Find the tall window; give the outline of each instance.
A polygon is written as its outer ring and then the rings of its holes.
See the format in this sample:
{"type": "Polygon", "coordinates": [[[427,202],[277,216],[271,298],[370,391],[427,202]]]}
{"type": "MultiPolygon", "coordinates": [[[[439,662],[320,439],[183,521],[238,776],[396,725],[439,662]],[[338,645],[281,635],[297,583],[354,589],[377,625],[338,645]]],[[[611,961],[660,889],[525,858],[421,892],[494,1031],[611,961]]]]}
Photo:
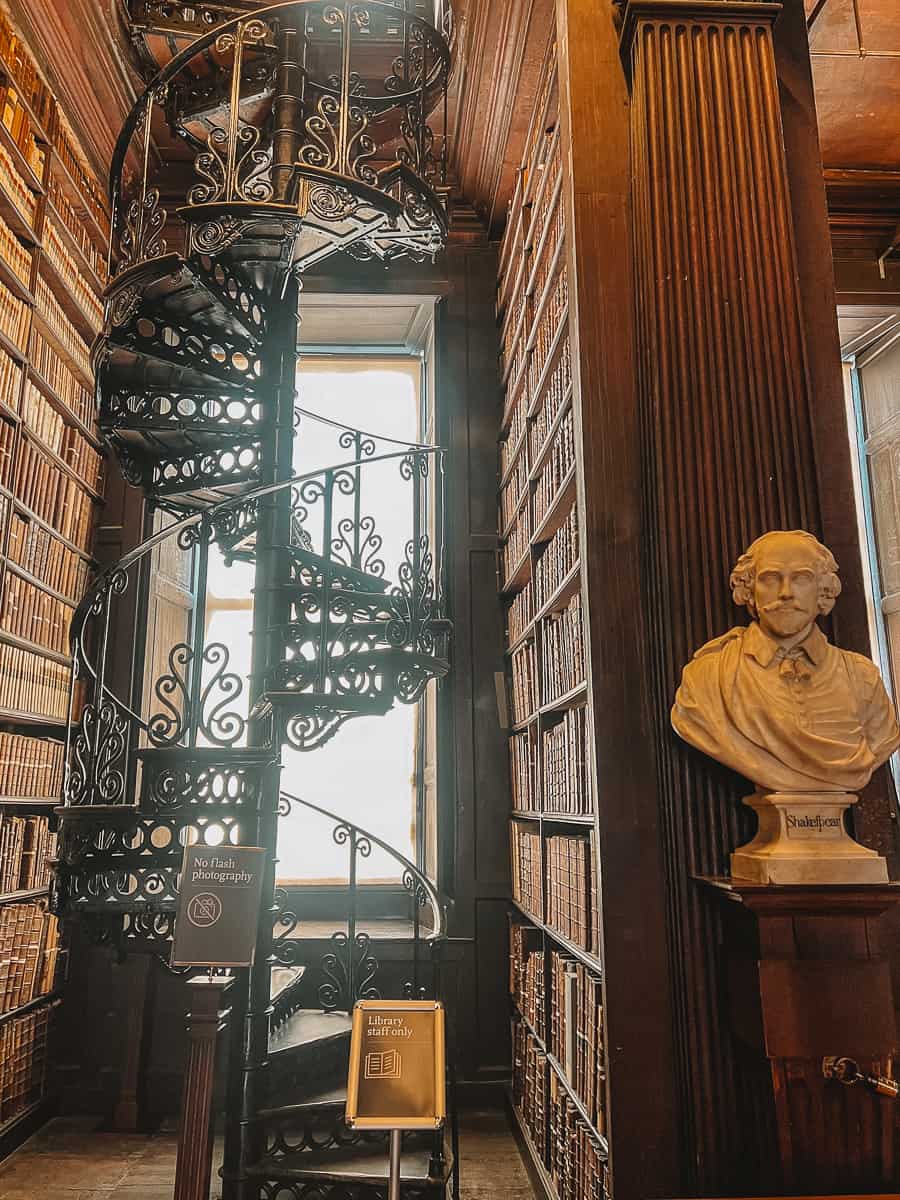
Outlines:
{"type": "MultiPolygon", "coordinates": [[[[385,715],[352,718],[321,748],[303,753],[284,747],[283,789],[365,828],[414,862],[424,856],[416,822],[433,748],[431,729],[434,702],[426,700],[415,706],[398,704],[385,715]]],[[[379,437],[410,444],[424,440],[422,361],[418,358],[313,357],[302,360],[298,372],[298,406],[305,411],[379,437]]],[[[296,809],[279,823],[278,876],[281,882],[303,884],[340,882],[347,874],[347,849],[333,841],[331,824],[304,809],[296,809]]],[[[381,540],[376,556],[384,562],[384,579],[395,584],[411,528],[409,483],[401,476],[398,459],[366,466],[361,473],[362,518],[372,518],[372,530],[381,540]]],[[[234,670],[245,677],[250,671],[253,566],[236,564],[227,569],[220,556],[211,553],[207,592],[207,637],[228,644],[234,670]]],[[[297,475],[353,460],[355,448],[341,443],[341,429],[301,414],[294,445],[294,468],[297,475]]],[[[395,882],[399,876],[396,862],[375,846],[370,856],[359,861],[360,879],[372,882],[395,882]]],[[[379,442],[377,454],[392,450],[379,442]]]]}
{"type": "MultiPolygon", "coordinates": [[[[845,382],[850,428],[856,433],[856,486],[861,522],[861,538],[866,577],[870,592],[870,615],[873,650],[896,701],[900,694],[900,313],[891,310],[862,310],[843,312],[840,321],[844,358],[845,382]]],[[[891,764],[895,786],[900,782],[897,754],[891,764]]]]}

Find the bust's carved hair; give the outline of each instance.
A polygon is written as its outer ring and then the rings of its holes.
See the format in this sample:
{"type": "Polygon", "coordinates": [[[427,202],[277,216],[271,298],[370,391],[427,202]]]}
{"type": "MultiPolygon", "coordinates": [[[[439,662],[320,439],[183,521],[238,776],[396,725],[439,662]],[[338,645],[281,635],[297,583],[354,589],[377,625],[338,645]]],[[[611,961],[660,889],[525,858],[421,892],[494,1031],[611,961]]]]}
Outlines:
{"type": "Polygon", "coordinates": [[[768,538],[785,534],[805,540],[814,549],[818,574],[818,608],[821,615],[830,613],[841,590],[841,583],[838,577],[838,565],[830,550],[809,533],[801,530],[786,531],[772,531],[756,539],[738,559],[730,575],[730,583],[734,602],[749,609],[753,617],[757,616],[753,595],[758,554],[768,538]]]}

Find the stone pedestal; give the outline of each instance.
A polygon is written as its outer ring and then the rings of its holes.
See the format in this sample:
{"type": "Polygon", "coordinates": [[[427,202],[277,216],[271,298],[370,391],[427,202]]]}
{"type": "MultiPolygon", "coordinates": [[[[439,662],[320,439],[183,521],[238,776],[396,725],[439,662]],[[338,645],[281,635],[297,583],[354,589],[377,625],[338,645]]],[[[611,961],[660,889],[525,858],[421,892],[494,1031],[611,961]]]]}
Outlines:
{"type": "Polygon", "coordinates": [[[755,839],[731,853],[731,874],[735,881],[778,884],[836,884],[887,883],[888,875],[886,860],[875,852],[860,845],[846,832],[845,813],[858,800],[855,795],[843,792],[787,793],[755,793],[743,802],[757,813],[759,825],[755,839]]]}

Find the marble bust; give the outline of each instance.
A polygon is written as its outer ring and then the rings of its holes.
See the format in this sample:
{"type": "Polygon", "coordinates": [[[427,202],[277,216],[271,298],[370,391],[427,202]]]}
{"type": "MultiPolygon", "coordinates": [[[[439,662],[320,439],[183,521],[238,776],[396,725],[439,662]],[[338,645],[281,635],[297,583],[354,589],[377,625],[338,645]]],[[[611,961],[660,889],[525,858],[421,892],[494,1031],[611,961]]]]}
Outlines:
{"type": "Polygon", "coordinates": [[[807,531],[773,531],[757,539],[738,560],[730,577],[734,601],[747,607],[753,619],[747,627],[737,627],[701,646],[684,670],[671,715],[673,727],[684,740],[752,781],[760,792],[795,793],[854,792],[866,785],[875,769],[900,745],[900,736],[894,708],[873,661],[830,644],[816,623],[817,615],[830,613],[841,590],[837,565],[830,551],[807,531]]]}
{"type": "Polygon", "coordinates": [[[742,801],[759,817],[756,837],[730,854],[731,878],[737,884],[880,884],[888,881],[886,859],[856,842],[846,829],[846,815],[875,770],[900,744],[897,717],[875,664],[863,656],[831,645],[816,623],[818,615],[830,613],[841,590],[837,565],[831,552],[807,531],[773,531],[755,540],[737,562],[729,578],[735,603],[748,607],[752,620],[703,645],[684,669],[671,714],[673,727],[684,740],[752,781],[757,790],[742,801]]]}

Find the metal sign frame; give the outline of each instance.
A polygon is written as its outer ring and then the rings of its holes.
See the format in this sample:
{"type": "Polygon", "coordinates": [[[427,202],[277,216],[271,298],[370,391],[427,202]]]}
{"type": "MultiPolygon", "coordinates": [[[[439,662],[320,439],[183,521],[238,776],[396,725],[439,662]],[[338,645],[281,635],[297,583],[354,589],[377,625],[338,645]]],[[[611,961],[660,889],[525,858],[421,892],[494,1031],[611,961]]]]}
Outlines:
{"type": "Polygon", "coordinates": [[[413,1129],[437,1129],[443,1125],[446,1115],[446,1074],[445,1015],[443,1005],[437,1001],[393,1000],[363,1000],[356,1003],[353,1010],[346,1110],[346,1124],[355,1129],[390,1130],[413,1129]],[[375,1015],[391,1020],[402,1017],[404,1013],[433,1014],[433,1055],[429,1089],[430,1103],[419,1111],[406,1115],[360,1114],[360,1083],[363,1067],[363,1050],[365,1042],[366,1016],[375,1015]]]}

